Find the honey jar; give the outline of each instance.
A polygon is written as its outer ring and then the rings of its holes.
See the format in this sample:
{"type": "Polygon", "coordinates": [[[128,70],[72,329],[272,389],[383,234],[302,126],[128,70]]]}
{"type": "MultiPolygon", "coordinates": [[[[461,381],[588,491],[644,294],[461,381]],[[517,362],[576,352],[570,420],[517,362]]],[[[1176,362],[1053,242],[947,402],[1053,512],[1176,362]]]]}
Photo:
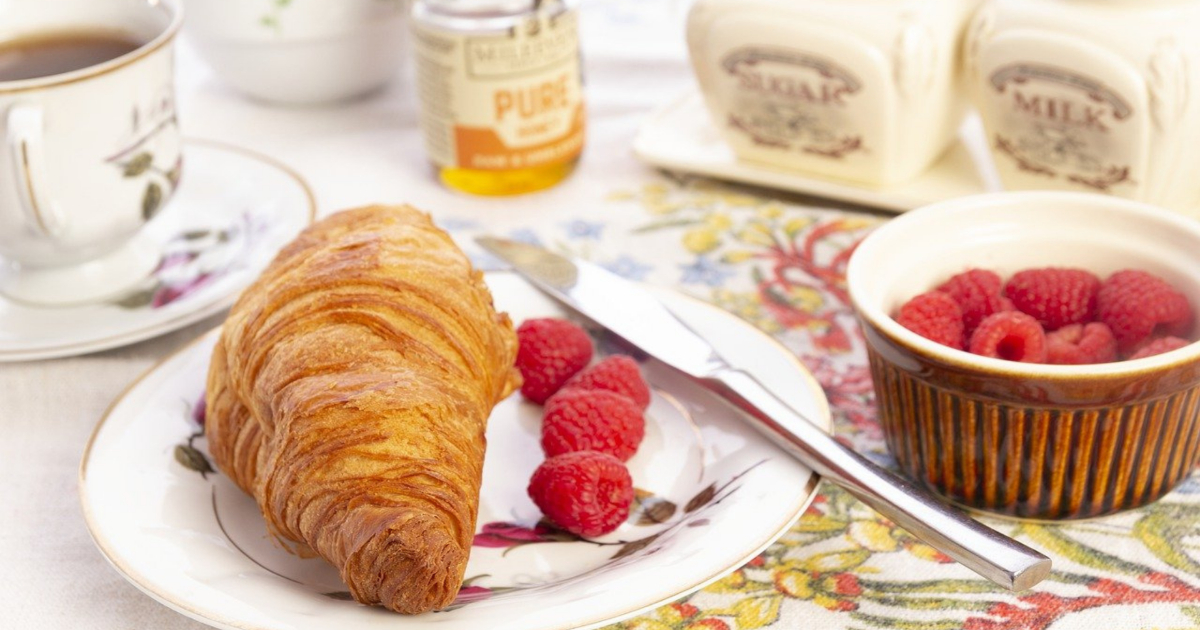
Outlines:
{"type": "Polygon", "coordinates": [[[419,0],[413,7],[413,30],[422,128],[427,152],[442,182],[452,188],[480,195],[504,195],[526,193],[552,186],[571,174],[583,149],[585,121],[579,48],[577,11],[574,0],[419,0]]]}

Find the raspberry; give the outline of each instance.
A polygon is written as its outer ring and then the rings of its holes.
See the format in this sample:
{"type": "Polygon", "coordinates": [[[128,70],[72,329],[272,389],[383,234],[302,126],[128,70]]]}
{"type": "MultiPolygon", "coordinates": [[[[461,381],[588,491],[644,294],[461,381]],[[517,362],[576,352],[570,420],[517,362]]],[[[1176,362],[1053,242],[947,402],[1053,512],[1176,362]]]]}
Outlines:
{"type": "Polygon", "coordinates": [[[1068,268],[1041,268],[1021,271],[1010,278],[1005,288],[1005,294],[1013,303],[1016,309],[1037,319],[1046,330],[1054,330],[1068,325],[1093,321],[1096,307],[1096,297],[1101,281],[1093,274],[1084,270],[1068,268]]]}
{"type": "Polygon", "coordinates": [[[1116,340],[1108,326],[1099,322],[1085,324],[1072,324],[1047,334],[1047,363],[1056,364],[1093,364],[1111,362],[1117,360],[1117,347],[1116,340]]]}
{"type": "Polygon", "coordinates": [[[896,318],[899,324],[925,338],[956,349],[962,349],[964,332],[962,311],[955,300],[947,294],[939,291],[932,291],[914,297],[902,306],[896,318]]]}
{"type": "Polygon", "coordinates": [[[614,530],[627,519],[634,494],[631,476],[625,466],[611,455],[590,451],[581,451],[555,456],[546,460],[535,470],[528,487],[528,494],[547,518],[565,531],[586,537],[600,536],[614,530]]]}
{"type": "Polygon", "coordinates": [[[651,397],[650,390],[643,378],[637,363],[632,358],[621,355],[613,355],[582,371],[564,385],[562,389],[607,390],[629,398],[643,410],[649,406],[651,397]]]}
{"type": "Polygon", "coordinates": [[[1002,281],[999,275],[991,271],[978,269],[971,269],[952,277],[936,289],[947,294],[957,302],[962,312],[965,337],[969,338],[971,334],[983,319],[994,313],[1013,309],[1011,301],[1001,295],[1002,281]]]}
{"type": "Polygon", "coordinates": [[[564,389],[547,401],[542,428],[542,445],[546,455],[551,457],[569,452],[582,451],[597,451],[609,454],[622,461],[627,461],[636,451],[644,436],[645,426],[642,410],[632,401],[617,393],[600,390],[564,389]]]}
{"type": "Polygon", "coordinates": [[[574,323],[560,319],[547,318],[526,320],[517,330],[519,343],[516,364],[524,379],[521,391],[526,398],[540,405],[561,388],[564,383],[581,370],[590,362],[593,352],[591,339],[583,329],[574,323]]]}
{"type": "Polygon", "coordinates": [[[1047,353],[1047,342],[1045,332],[1041,325],[1033,316],[1017,311],[1009,311],[994,314],[984,319],[971,337],[969,348],[971,352],[979,355],[1027,363],[1040,363],[1045,361],[1047,353]]]}
{"type": "Polygon", "coordinates": [[[1145,358],[1172,351],[1190,345],[1191,341],[1173,336],[1168,336],[1155,339],[1144,345],[1128,358],[1131,360],[1145,358]]]}
{"type": "Polygon", "coordinates": [[[1101,285],[1097,298],[1097,317],[1111,328],[1118,342],[1118,348],[1123,353],[1130,353],[1149,338],[1160,336],[1186,337],[1191,327],[1193,313],[1186,297],[1160,278],[1144,271],[1134,270],[1123,270],[1112,275],[1101,285]]]}

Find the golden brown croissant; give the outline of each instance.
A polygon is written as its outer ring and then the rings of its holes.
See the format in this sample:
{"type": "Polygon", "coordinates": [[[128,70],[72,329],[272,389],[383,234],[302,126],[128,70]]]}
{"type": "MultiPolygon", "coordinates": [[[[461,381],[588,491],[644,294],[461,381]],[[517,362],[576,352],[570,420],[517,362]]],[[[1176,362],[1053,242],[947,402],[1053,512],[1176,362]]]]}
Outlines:
{"type": "Polygon", "coordinates": [[[338,568],[356,600],[405,613],[419,613],[449,605],[460,587],[475,527],[484,455],[486,420],[493,406],[520,384],[513,366],[517,343],[508,315],[496,313],[481,275],[453,243],[425,214],[408,207],[371,207],[341,212],[310,227],[282,252],[232,309],[213,354],[207,385],[209,449],[217,465],[257,501],[272,532],[307,546],[338,568]]]}

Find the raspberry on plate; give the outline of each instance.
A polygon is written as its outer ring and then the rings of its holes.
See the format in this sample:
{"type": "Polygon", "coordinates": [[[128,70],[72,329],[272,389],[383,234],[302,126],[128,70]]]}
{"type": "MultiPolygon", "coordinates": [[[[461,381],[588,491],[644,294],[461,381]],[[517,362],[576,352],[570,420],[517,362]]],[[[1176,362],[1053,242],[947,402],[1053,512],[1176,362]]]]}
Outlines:
{"type": "Polygon", "coordinates": [[[1099,278],[1085,270],[1069,268],[1039,268],[1021,271],[1013,275],[1006,285],[1004,291],[1017,310],[1030,315],[1037,319],[1046,330],[1055,330],[1067,325],[1093,322],[1096,309],[1097,292],[1101,284],[1099,278]]]}
{"type": "Polygon", "coordinates": [[[1047,364],[1093,364],[1117,361],[1117,346],[1115,337],[1106,324],[1099,322],[1085,324],[1072,324],[1047,334],[1047,364]]]}
{"type": "Polygon", "coordinates": [[[515,364],[524,379],[520,392],[528,399],[539,404],[543,403],[555,393],[572,377],[588,365],[593,355],[593,347],[590,337],[581,327],[567,320],[551,318],[526,320],[517,330],[519,346],[515,364]]]}
{"type": "Polygon", "coordinates": [[[1193,313],[1187,298],[1165,281],[1155,275],[1139,270],[1123,270],[1113,274],[1101,285],[1097,298],[1097,318],[1109,326],[1117,340],[1119,350],[1123,353],[1133,352],[1151,337],[1162,336],[1186,337],[1191,328],[1193,313]]]}
{"type": "Polygon", "coordinates": [[[641,409],[630,399],[611,391],[565,388],[547,401],[542,427],[542,447],[548,457],[576,451],[597,451],[609,454],[625,462],[634,455],[644,436],[645,424],[641,409]]]}
{"type": "Polygon", "coordinates": [[[955,349],[963,349],[964,328],[962,311],[957,302],[948,294],[938,291],[932,291],[914,297],[904,304],[895,318],[899,324],[923,337],[955,349]]]}
{"type": "Polygon", "coordinates": [[[527,489],[529,496],[548,519],[563,530],[585,537],[600,536],[614,531],[628,518],[634,494],[631,476],[623,463],[610,455],[591,451],[581,451],[555,456],[546,460],[535,470],[527,489]]]}
{"type": "Polygon", "coordinates": [[[621,355],[612,355],[585,369],[570,380],[563,386],[563,390],[570,389],[604,390],[613,392],[628,398],[644,410],[650,405],[651,392],[643,377],[636,361],[629,357],[621,355]]]}
{"type": "Polygon", "coordinates": [[[1129,357],[1129,360],[1139,359],[1162,354],[1182,348],[1193,343],[1188,340],[1172,336],[1168,336],[1155,339],[1146,344],[1140,348],[1129,357]]]}
{"type": "Polygon", "coordinates": [[[971,269],[952,277],[936,289],[947,294],[957,302],[962,312],[965,335],[967,339],[983,319],[994,313],[1014,309],[1012,302],[1001,294],[1003,281],[999,275],[992,271],[980,269],[971,269]]]}
{"type": "Polygon", "coordinates": [[[1041,363],[1046,360],[1047,352],[1046,334],[1042,326],[1033,316],[1017,311],[1008,311],[994,314],[983,320],[972,336],[969,348],[970,352],[984,356],[1028,363],[1041,363]]]}

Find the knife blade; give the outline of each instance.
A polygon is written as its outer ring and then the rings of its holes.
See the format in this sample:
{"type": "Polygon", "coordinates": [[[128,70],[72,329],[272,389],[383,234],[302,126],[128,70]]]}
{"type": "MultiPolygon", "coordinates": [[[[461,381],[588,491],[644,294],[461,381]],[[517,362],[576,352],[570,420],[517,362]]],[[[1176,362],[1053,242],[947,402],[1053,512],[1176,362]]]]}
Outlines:
{"type": "Polygon", "coordinates": [[[486,236],[475,239],[481,247],[511,265],[514,270],[546,294],[621,337],[650,356],[683,373],[742,412],[750,425],[830,482],[840,486],[923,541],[1000,586],[1016,591],[1028,589],[1049,575],[1052,563],[1048,557],[974,520],[903,478],[877,465],[843,445],[776,396],[750,374],[729,364],[712,346],[645,289],[592,263],[563,256],[530,244],[486,236]]]}

